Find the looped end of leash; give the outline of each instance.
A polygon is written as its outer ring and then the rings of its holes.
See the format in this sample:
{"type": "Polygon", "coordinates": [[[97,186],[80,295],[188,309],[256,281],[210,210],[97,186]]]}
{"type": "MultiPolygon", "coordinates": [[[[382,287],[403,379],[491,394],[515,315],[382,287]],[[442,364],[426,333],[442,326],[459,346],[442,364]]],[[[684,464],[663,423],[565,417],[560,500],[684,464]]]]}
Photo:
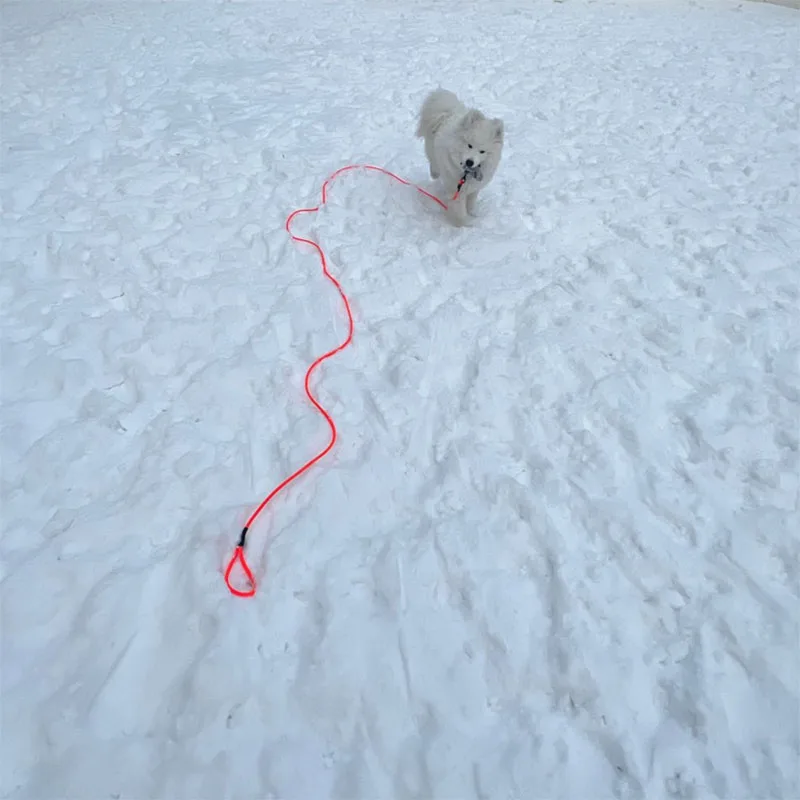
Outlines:
{"type": "Polygon", "coordinates": [[[224,575],[225,582],[230,592],[235,596],[244,598],[253,597],[256,592],[256,583],[252,572],[246,560],[244,553],[244,545],[247,532],[247,528],[244,528],[240,537],[239,541],[229,562],[224,575]],[[238,561],[240,565],[241,569],[251,588],[243,590],[237,588],[230,582],[231,574],[238,561]]]}

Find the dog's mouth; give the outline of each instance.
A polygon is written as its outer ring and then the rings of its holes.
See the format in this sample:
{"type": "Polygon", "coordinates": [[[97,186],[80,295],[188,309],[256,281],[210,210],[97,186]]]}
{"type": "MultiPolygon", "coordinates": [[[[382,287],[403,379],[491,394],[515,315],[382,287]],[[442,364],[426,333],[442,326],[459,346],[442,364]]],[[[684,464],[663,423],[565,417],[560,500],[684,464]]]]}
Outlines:
{"type": "Polygon", "coordinates": [[[457,185],[453,199],[455,200],[459,195],[464,185],[468,179],[473,178],[478,181],[482,181],[483,175],[479,165],[472,167],[465,167],[463,174],[457,185]]]}

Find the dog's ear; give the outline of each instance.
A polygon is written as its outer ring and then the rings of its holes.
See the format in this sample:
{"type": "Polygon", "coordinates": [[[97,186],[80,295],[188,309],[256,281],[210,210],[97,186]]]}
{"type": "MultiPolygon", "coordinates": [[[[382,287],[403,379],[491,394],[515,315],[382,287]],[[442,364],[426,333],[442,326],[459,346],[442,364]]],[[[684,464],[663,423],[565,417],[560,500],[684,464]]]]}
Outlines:
{"type": "Polygon", "coordinates": [[[478,122],[486,118],[484,116],[479,110],[472,109],[462,118],[461,125],[462,130],[466,130],[473,126],[478,122]]]}
{"type": "Polygon", "coordinates": [[[499,142],[503,142],[504,136],[504,122],[500,119],[492,119],[493,130],[495,141],[499,142]]]}

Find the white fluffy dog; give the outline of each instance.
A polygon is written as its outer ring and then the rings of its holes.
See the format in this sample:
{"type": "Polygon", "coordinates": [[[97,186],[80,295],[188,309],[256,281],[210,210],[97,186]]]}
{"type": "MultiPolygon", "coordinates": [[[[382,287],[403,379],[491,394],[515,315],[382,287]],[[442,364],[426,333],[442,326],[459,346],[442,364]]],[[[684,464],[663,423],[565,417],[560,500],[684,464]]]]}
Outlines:
{"type": "Polygon", "coordinates": [[[460,226],[469,223],[474,211],[478,192],[490,182],[500,162],[504,138],[504,125],[501,119],[489,119],[476,109],[468,109],[453,92],[438,88],[428,95],[421,108],[416,136],[424,139],[432,179],[441,179],[454,199],[448,202],[449,215],[453,223],[460,226]]]}

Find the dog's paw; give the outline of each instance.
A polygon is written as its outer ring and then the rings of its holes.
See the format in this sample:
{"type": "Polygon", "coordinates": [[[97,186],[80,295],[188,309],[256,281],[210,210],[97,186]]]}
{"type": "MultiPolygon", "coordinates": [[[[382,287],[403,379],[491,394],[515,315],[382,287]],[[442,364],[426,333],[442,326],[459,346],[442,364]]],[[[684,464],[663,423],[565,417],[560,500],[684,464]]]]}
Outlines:
{"type": "Polygon", "coordinates": [[[448,217],[451,224],[456,227],[469,227],[475,222],[469,215],[463,214],[454,214],[450,213],[448,217]]]}

